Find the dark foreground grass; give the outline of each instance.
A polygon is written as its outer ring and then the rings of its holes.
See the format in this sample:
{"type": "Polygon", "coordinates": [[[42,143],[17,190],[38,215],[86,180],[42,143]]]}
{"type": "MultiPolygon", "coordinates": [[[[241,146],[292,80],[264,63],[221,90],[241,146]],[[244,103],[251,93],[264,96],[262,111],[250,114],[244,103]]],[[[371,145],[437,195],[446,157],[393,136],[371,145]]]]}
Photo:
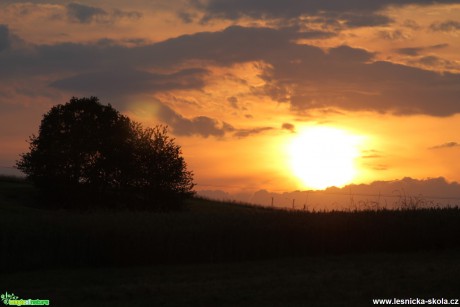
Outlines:
{"type": "Polygon", "coordinates": [[[230,205],[213,204],[222,207],[220,211],[213,208],[209,211],[202,209],[201,200],[190,204],[189,211],[172,213],[138,212],[105,212],[79,213],[63,211],[46,211],[24,207],[1,206],[2,218],[0,224],[0,270],[11,270],[60,267],[84,267],[148,265],[160,264],[240,261],[336,254],[380,252],[400,252],[459,249],[460,245],[460,215],[458,210],[422,210],[410,212],[389,211],[379,212],[364,212],[306,213],[266,210],[254,208],[234,208],[230,205]]]}
{"type": "Polygon", "coordinates": [[[34,207],[35,189],[22,180],[0,178],[0,291],[14,293],[24,299],[50,299],[54,306],[368,306],[373,298],[460,298],[460,212],[459,208],[341,212],[307,212],[279,210],[194,199],[189,201],[185,211],[163,213],[155,212],[98,210],[89,212],[46,210],[34,207]]]}
{"type": "Polygon", "coordinates": [[[307,212],[276,210],[214,202],[198,199],[190,200],[186,211],[165,213],[130,211],[108,211],[78,212],[42,210],[25,205],[32,203],[33,189],[24,182],[0,182],[0,272],[51,268],[116,267],[145,266],[165,264],[210,263],[259,260],[322,255],[336,255],[354,253],[367,253],[460,250],[460,212],[459,208],[390,211],[328,212],[307,212]]]}
{"type": "Polygon", "coordinates": [[[460,298],[460,273],[459,252],[426,252],[391,254],[370,254],[293,258],[260,261],[204,264],[172,265],[161,265],[145,267],[111,268],[53,269],[3,274],[0,278],[0,291],[14,293],[24,299],[31,298],[49,299],[52,306],[372,306],[372,299],[381,298],[437,298],[460,298]]]}

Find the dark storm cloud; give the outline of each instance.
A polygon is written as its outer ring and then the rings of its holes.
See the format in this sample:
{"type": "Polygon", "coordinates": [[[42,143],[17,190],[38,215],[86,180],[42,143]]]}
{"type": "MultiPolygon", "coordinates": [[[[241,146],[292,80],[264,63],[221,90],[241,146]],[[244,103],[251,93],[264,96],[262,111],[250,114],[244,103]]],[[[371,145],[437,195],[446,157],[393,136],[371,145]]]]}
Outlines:
{"type": "MultiPolygon", "coordinates": [[[[361,11],[350,11],[346,12],[338,11],[320,11],[309,17],[309,21],[313,24],[329,27],[337,31],[347,28],[372,27],[375,26],[384,26],[393,22],[393,20],[387,16],[377,13],[361,11]]],[[[287,22],[292,23],[296,21],[301,25],[306,22],[299,18],[297,19],[281,19],[278,23],[282,25],[287,22]]]]}
{"type": "Polygon", "coordinates": [[[449,142],[439,145],[434,146],[429,148],[430,149],[435,149],[450,148],[459,147],[460,145],[459,143],[455,142],[449,142]]]}
{"type": "Polygon", "coordinates": [[[190,3],[205,13],[204,21],[217,18],[235,20],[245,17],[257,19],[277,19],[275,18],[288,19],[297,18],[303,15],[317,15],[326,12],[335,12],[338,14],[345,12],[350,12],[361,13],[361,20],[350,20],[349,23],[355,26],[360,25],[367,26],[378,25],[388,22],[385,16],[371,14],[391,5],[397,5],[416,4],[423,5],[441,3],[459,3],[459,0],[443,0],[439,1],[427,0],[382,0],[378,1],[360,0],[351,0],[347,1],[339,0],[327,0],[323,1],[311,0],[200,0],[194,0],[190,3]],[[366,12],[371,17],[366,19],[366,12]]]}
{"type": "MultiPolygon", "coordinates": [[[[289,95],[278,101],[282,102],[288,99],[293,109],[299,111],[332,107],[348,110],[371,110],[379,112],[390,112],[401,115],[410,114],[428,114],[438,116],[446,116],[459,112],[458,98],[460,94],[460,75],[451,73],[438,74],[434,72],[383,61],[372,61],[373,55],[364,50],[344,46],[330,49],[328,53],[321,52],[310,46],[297,46],[296,49],[304,49],[303,56],[294,63],[284,60],[276,61],[270,74],[265,78],[273,88],[284,89],[289,95]]],[[[279,96],[272,96],[274,100],[279,96]]],[[[284,59],[281,55],[278,59],[284,59]]]]}
{"type": "Polygon", "coordinates": [[[200,116],[192,118],[186,118],[176,112],[173,109],[158,101],[154,103],[157,109],[157,116],[170,127],[172,128],[172,132],[176,135],[183,136],[187,136],[198,135],[203,137],[207,137],[211,136],[220,137],[224,136],[227,132],[234,131],[234,127],[225,122],[219,122],[218,120],[204,116],[200,116]]]}
{"type": "Polygon", "coordinates": [[[264,86],[252,88],[253,93],[260,96],[268,96],[279,102],[290,103],[292,110],[302,112],[315,109],[362,110],[400,114],[425,114],[437,116],[447,116],[460,112],[458,101],[460,94],[460,74],[450,73],[439,74],[431,71],[383,61],[376,61],[373,53],[363,49],[341,46],[327,50],[309,45],[299,45],[294,42],[309,33],[302,33],[296,28],[273,29],[233,26],[218,32],[205,32],[181,36],[145,46],[124,47],[107,40],[89,44],[68,43],[53,45],[39,45],[31,49],[0,52],[0,78],[26,78],[50,76],[55,87],[73,90],[89,90],[100,88],[115,95],[122,92],[131,93],[135,91],[154,91],[181,88],[197,89],[203,86],[203,74],[193,71],[172,76],[148,73],[144,69],[178,72],[183,70],[185,63],[193,62],[205,67],[209,63],[220,66],[230,66],[235,64],[256,61],[268,64],[262,65],[260,77],[266,81],[264,86]],[[122,74],[111,76],[111,71],[126,72],[126,77],[122,74]],[[72,77],[55,77],[59,74],[72,77]]]}
{"type": "Polygon", "coordinates": [[[451,20],[447,20],[449,21],[434,23],[430,25],[430,29],[433,31],[442,32],[452,32],[460,30],[460,22],[451,20]]]}
{"type": "Polygon", "coordinates": [[[7,25],[1,24],[0,25],[0,52],[9,48],[10,46],[10,38],[9,29],[7,25]]]}
{"type": "MultiPolygon", "coordinates": [[[[291,28],[279,30],[267,28],[248,28],[237,26],[232,26],[222,31],[216,32],[203,32],[190,35],[185,35],[153,44],[142,46],[127,47],[118,45],[114,42],[109,40],[101,40],[92,44],[76,43],[62,43],[54,45],[39,45],[30,50],[19,50],[0,58],[1,67],[0,76],[10,77],[14,75],[54,74],[60,72],[72,72],[102,70],[109,70],[120,66],[132,68],[143,67],[149,67],[169,69],[188,60],[206,60],[222,65],[227,65],[265,59],[276,51],[280,52],[291,46],[293,40],[309,36],[310,32],[299,33],[291,28]]],[[[317,38],[317,31],[312,34],[317,38]]]]}
{"type": "Polygon", "coordinates": [[[261,60],[268,57],[276,51],[287,47],[291,45],[293,40],[304,38],[317,38],[322,36],[327,37],[331,35],[329,32],[307,31],[303,32],[299,32],[297,28],[286,28],[280,29],[231,26],[221,31],[215,32],[203,32],[190,35],[184,35],[142,48],[138,50],[137,58],[141,61],[151,63],[154,65],[168,66],[176,64],[178,60],[197,59],[213,61],[223,65],[231,65],[235,63],[247,62],[257,60],[261,60]]]}
{"type": "Polygon", "coordinates": [[[104,10],[100,8],[81,4],[72,2],[72,3],[68,4],[67,7],[67,13],[70,19],[81,23],[89,23],[99,16],[104,16],[109,14],[104,10]]]}
{"type": "Polygon", "coordinates": [[[142,15],[140,12],[132,11],[126,11],[118,9],[114,9],[109,12],[101,8],[72,2],[66,6],[67,10],[67,16],[71,21],[80,23],[84,24],[88,24],[93,22],[106,23],[113,22],[118,19],[124,18],[131,19],[138,19],[142,17],[142,15]]]}
{"type": "Polygon", "coordinates": [[[76,73],[87,70],[106,69],[118,66],[117,63],[123,63],[122,56],[127,54],[126,52],[127,48],[114,46],[105,46],[99,43],[91,44],[64,43],[53,45],[44,45],[32,46],[27,50],[18,50],[0,56],[0,66],[3,68],[0,71],[0,78],[40,76],[59,73],[76,73]]]}
{"type": "MultiPolygon", "coordinates": [[[[0,56],[0,78],[42,76],[46,75],[63,73],[76,75],[83,72],[88,72],[114,70],[129,68],[145,67],[142,63],[135,58],[140,47],[130,48],[118,45],[115,41],[104,39],[93,43],[73,43],[69,42],[52,45],[43,45],[29,46],[26,50],[19,49],[0,56]]],[[[150,59],[150,63],[147,64],[159,62],[159,59],[150,59]]]]}
{"type": "Polygon", "coordinates": [[[203,69],[186,69],[170,74],[158,74],[137,70],[127,68],[127,69],[110,70],[79,74],[72,77],[59,80],[52,83],[53,87],[73,92],[89,95],[97,93],[114,96],[126,95],[135,93],[154,92],[165,91],[177,89],[201,89],[204,85],[203,77],[208,73],[203,69]]]}

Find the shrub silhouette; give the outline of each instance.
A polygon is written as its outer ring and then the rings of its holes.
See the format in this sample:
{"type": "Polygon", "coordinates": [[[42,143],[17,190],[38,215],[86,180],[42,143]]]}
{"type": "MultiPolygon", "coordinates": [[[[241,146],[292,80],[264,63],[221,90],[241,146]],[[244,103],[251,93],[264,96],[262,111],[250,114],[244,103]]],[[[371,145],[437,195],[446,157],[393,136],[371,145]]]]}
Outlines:
{"type": "Polygon", "coordinates": [[[153,128],[144,128],[139,124],[122,115],[110,105],[102,105],[97,97],[83,98],[72,97],[68,103],[52,107],[50,111],[44,115],[39,128],[39,136],[31,135],[29,142],[29,152],[22,154],[20,160],[16,162],[16,167],[23,172],[40,189],[42,197],[46,204],[59,207],[99,205],[141,207],[161,209],[172,209],[180,205],[183,198],[192,195],[193,181],[193,173],[188,171],[179,146],[168,136],[166,126],[157,125],[153,128]]]}

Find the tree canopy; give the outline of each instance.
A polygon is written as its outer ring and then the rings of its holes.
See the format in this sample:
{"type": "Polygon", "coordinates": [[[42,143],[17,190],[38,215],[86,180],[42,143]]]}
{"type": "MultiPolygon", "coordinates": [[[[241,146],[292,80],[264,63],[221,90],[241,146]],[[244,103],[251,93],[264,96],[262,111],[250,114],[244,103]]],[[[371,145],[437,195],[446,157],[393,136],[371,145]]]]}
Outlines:
{"type": "Polygon", "coordinates": [[[153,128],[144,128],[138,123],[121,114],[110,105],[102,105],[97,97],[83,98],[72,97],[68,103],[56,105],[44,115],[39,128],[39,136],[31,135],[29,142],[29,152],[22,154],[16,165],[45,195],[46,201],[63,206],[70,206],[75,200],[98,203],[121,204],[131,206],[139,205],[160,208],[175,206],[185,197],[192,195],[193,183],[193,174],[188,170],[180,148],[167,134],[167,127],[158,125],[153,128]]]}

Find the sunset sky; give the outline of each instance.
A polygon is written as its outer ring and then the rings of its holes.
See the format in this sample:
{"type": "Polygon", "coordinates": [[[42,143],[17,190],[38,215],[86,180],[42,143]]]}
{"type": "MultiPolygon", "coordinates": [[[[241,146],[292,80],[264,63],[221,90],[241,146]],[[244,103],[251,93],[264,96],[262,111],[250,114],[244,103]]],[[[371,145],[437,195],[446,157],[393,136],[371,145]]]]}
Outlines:
{"type": "Polygon", "coordinates": [[[1,0],[0,8],[0,173],[14,173],[13,166],[20,153],[27,151],[27,137],[37,132],[42,115],[54,105],[67,102],[71,97],[98,96],[103,104],[110,103],[124,114],[146,126],[165,124],[182,149],[189,168],[195,175],[196,189],[218,189],[226,191],[289,191],[355,183],[393,180],[409,177],[420,179],[443,177],[450,182],[460,180],[460,1],[364,0],[168,0],[82,0],[77,2],[61,0],[1,0]]]}

